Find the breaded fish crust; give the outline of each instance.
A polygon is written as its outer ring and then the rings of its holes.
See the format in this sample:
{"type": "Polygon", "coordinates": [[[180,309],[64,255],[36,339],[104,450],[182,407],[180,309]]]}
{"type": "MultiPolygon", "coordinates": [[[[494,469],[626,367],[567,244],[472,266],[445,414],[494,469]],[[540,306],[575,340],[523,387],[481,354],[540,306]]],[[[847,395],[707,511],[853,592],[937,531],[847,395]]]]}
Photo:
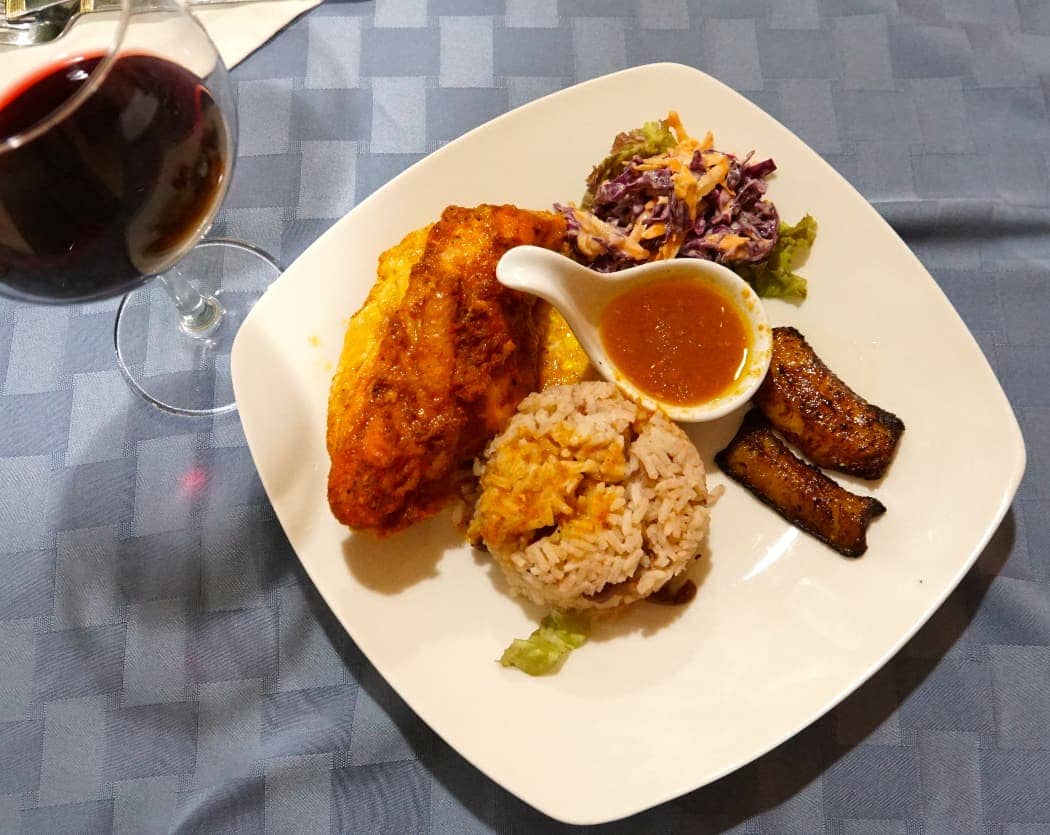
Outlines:
{"type": "Polygon", "coordinates": [[[527,244],[558,248],[564,239],[565,223],[558,215],[485,205],[474,208],[448,207],[427,234],[420,258],[411,268],[407,285],[398,299],[397,275],[374,288],[383,316],[367,305],[350,321],[342,359],[330,392],[327,443],[331,464],[328,487],[329,504],[337,519],[348,526],[389,534],[436,513],[454,495],[456,476],[505,425],[521,398],[538,387],[539,350],[532,297],[503,288],[495,278],[496,262],[512,246],[527,244]]]}

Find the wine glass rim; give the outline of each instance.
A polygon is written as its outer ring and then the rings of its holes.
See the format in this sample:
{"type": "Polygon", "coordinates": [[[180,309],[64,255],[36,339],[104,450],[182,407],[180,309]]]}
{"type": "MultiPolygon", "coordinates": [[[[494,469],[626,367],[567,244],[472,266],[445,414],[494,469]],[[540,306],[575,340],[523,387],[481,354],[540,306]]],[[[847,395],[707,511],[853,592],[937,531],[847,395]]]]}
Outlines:
{"type": "MultiPolygon", "coordinates": [[[[72,113],[98,89],[108,75],[113,65],[119,58],[135,0],[120,0],[120,16],[114,33],[114,37],[100,63],[92,69],[90,77],[73,95],[66,99],[45,116],[27,128],[0,140],[0,154],[14,150],[40,136],[72,113]]],[[[83,58],[83,56],[72,56],[57,66],[64,66],[83,58]]],[[[42,79],[46,73],[53,72],[56,67],[50,67],[38,76],[42,79]]]]}

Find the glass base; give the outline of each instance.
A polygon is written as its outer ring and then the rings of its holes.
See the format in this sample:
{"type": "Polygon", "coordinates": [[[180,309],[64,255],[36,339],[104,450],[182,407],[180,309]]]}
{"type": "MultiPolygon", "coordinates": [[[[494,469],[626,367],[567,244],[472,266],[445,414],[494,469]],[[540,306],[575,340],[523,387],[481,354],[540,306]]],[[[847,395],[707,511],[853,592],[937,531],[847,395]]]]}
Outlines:
{"type": "Polygon", "coordinates": [[[202,241],[173,268],[182,287],[187,283],[198,291],[210,307],[212,315],[201,317],[194,328],[180,313],[170,293],[175,280],[164,276],[125,296],[117,312],[114,339],[118,365],[132,389],[155,406],[170,413],[192,416],[211,416],[236,410],[230,375],[230,353],[237,330],[257,299],[282,271],[275,261],[262,251],[238,241],[218,238],[202,241]]]}

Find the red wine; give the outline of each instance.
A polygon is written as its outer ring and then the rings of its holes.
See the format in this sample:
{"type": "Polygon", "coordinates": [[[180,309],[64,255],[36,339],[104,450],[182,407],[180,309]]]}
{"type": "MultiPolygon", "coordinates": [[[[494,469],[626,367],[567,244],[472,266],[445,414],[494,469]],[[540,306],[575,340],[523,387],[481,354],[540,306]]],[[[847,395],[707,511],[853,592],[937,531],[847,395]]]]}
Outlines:
{"type": "MultiPolygon", "coordinates": [[[[218,207],[227,185],[230,150],[225,124],[216,102],[197,76],[167,60],[143,54],[119,56],[96,91],[74,111],[38,137],[13,150],[0,150],[0,290],[34,300],[64,302],[104,297],[131,289],[148,277],[169,268],[194,243],[218,207]]],[[[103,57],[90,55],[38,74],[0,104],[0,139],[16,135],[46,119],[84,84],[103,57]]]]}

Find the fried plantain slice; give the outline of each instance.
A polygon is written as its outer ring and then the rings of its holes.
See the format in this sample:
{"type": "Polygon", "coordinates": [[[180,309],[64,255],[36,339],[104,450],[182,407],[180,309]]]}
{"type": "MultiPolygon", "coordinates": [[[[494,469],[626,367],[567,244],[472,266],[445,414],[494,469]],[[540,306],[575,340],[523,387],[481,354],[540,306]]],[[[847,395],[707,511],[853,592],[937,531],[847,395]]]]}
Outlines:
{"type": "Polygon", "coordinates": [[[871,520],[885,512],[886,508],[876,499],[856,495],[846,490],[816,468],[795,456],[774,433],[768,420],[757,410],[752,409],[746,416],[739,430],[729,445],[715,456],[715,461],[726,475],[742,484],[756,496],[793,524],[824,542],[843,555],[854,557],[862,555],[867,550],[866,531],[871,520]]]}
{"type": "Polygon", "coordinates": [[[869,479],[880,478],[889,466],[904,428],[903,422],[895,415],[870,403],[853,391],[824,364],[799,331],[791,327],[778,327],[773,330],[772,358],[768,375],[754,397],[754,402],[778,430],[816,465],[869,479]]]}

